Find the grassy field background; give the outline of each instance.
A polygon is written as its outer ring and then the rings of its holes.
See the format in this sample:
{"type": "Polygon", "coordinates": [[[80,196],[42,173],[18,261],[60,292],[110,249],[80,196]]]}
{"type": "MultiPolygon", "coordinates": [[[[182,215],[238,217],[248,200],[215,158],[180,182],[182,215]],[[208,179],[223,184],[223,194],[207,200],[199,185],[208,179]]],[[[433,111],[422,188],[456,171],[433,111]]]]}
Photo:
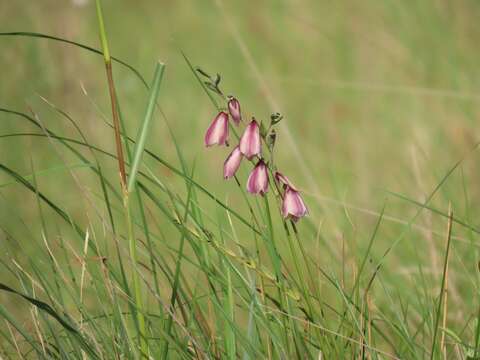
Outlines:
{"type": "MultiPolygon", "coordinates": [[[[429,350],[444,262],[449,202],[455,218],[449,264],[447,328],[465,343],[474,347],[479,303],[478,247],[480,184],[478,144],[480,57],[478,50],[480,5],[477,1],[410,1],[372,0],[336,2],[311,0],[270,1],[139,1],[105,0],[103,4],[112,54],[136,67],[150,80],[157,59],[167,64],[159,102],[165,116],[156,115],[146,147],[180,167],[168,123],[188,164],[195,164],[195,180],[247,217],[247,210],[235,185],[222,179],[222,165],[228,149],[205,149],[202,136],[216,112],[180,54],[185,52],[194,65],[212,73],[221,73],[224,91],[239,98],[245,113],[264,120],[277,110],[285,117],[278,129],[276,164],[302,189],[311,215],[299,223],[303,244],[318,265],[338,278],[344,289],[351,288],[383,208],[385,212],[374,241],[361,283],[364,288],[380,260],[382,264],[371,291],[372,309],[413,333],[421,327],[422,336],[414,340],[429,350]],[[428,198],[428,209],[420,209],[428,198]],[[395,244],[384,259],[383,253],[395,244]]],[[[112,130],[102,121],[102,113],[110,122],[111,114],[102,58],[74,47],[40,39],[0,35],[0,107],[35,114],[46,127],[68,137],[79,138],[73,125],[57,114],[42,97],[72,116],[90,142],[113,153],[114,149],[112,130]]],[[[24,136],[0,138],[1,163],[28,177],[34,167],[38,188],[63,207],[83,228],[94,222],[98,213],[106,215],[98,196],[98,181],[72,156],[45,139],[24,136]]],[[[35,195],[0,173],[0,214],[2,262],[28,263],[42,247],[42,227],[53,237],[63,236],[68,243],[70,229],[48,208],[40,217],[35,195]]],[[[31,31],[57,36],[100,48],[94,1],[17,0],[0,2],[0,32],[31,31]]],[[[146,105],[147,92],[133,74],[114,63],[117,90],[129,133],[135,135],[146,105]]],[[[146,157],[145,162],[160,180],[186,197],[185,181],[146,157]]],[[[0,114],[0,136],[32,131],[32,127],[7,114],[0,114]]],[[[179,240],[174,227],[152,213],[149,218],[152,228],[159,229],[167,243],[176,249],[179,240]]],[[[28,304],[17,305],[11,294],[0,294],[1,304],[24,323],[29,317],[28,304]]],[[[342,301],[320,275],[318,279],[324,301],[341,306],[342,301]]],[[[117,184],[116,163],[107,157],[99,158],[112,183],[117,184]]],[[[249,230],[238,225],[238,237],[247,247],[253,244],[249,230]]],[[[199,200],[205,213],[216,219],[218,210],[213,202],[199,200]]],[[[379,340],[377,346],[404,359],[403,351],[379,340]]],[[[2,269],[2,282],[19,289],[14,275],[2,269]]],[[[450,346],[450,358],[460,357],[460,347],[450,346]]],[[[390,333],[402,332],[393,326],[385,326],[390,333]]],[[[240,179],[246,179],[247,169],[240,170],[240,179]]],[[[286,254],[286,266],[293,264],[286,254]]],[[[279,247],[288,255],[286,244],[279,247]]]]}

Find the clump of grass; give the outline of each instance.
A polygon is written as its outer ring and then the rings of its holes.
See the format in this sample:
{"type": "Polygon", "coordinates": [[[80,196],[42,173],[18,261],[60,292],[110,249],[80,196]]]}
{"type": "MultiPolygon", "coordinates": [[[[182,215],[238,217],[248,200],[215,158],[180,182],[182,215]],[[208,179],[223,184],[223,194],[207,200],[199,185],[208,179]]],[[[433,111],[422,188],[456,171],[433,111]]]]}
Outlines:
{"type": "MultiPolygon", "coordinates": [[[[101,4],[96,0],[102,50],[48,35],[31,33],[4,33],[3,36],[25,36],[66,43],[104,57],[112,118],[98,114],[98,119],[112,130],[115,146],[113,153],[102,144],[92,144],[72,116],[47,102],[55,113],[73,124],[78,136],[69,137],[51,130],[41,114],[32,109],[26,113],[0,107],[1,114],[28,124],[32,131],[6,134],[1,137],[25,137],[48,140],[53,152],[65,162],[60,168],[76,180],[75,199],[86,204],[84,214],[71,214],[68,205],[49,196],[38,182],[39,177],[59,171],[55,168],[37,170],[33,160],[31,174],[24,175],[2,163],[0,169],[7,179],[3,186],[17,185],[33,197],[42,223],[34,253],[29,256],[21,251],[25,238],[7,232],[9,257],[1,262],[6,275],[0,290],[20,303],[16,309],[11,303],[0,306],[0,316],[6,327],[0,327],[2,356],[6,358],[146,358],[251,359],[262,358],[379,359],[463,357],[473,359],[478,358],[480,321],[467,320],[461,333],[448,327],[445,295],[453,225],[478,233],[473,225],[430,207],[429,201],[459,164],[451,168],[425,203],[416,204],[419,209],[380,257],[372,253],[385,219],[384,208],[378,215],[364,250],[349,254],[347,249],[340,258],[342,273],[337,272],[315,254],[322,232],[314,215],[297,224],[272,209],[282,201],[280,187],[259,197],[249,197],[240,183],[241,174],[236,174],[237,193],[226,199],[216,185],[204,186],[194,163],[186,159],[174,133],[169,132],[177,154],[179,166],[147,148],[148,140],[157,138],[151,131],[165,66],[158,62],[150,85],[134,67],[110,55],[101,4]],[[436,212],[448,219],[448,236],[440,292],[430,297],[425,278],[416,291],[422,293],[408,305],[395,300],[402,288],[381,272],[387,257],[407,236],[416,218],[425,209],[436,212]],[[118,64],[135,73],[145,88],[145,112],[135,139],[127,133],[123,113],[121,100],[116,94],[112,68],[118,64]],[[158,169],[164,169],[184,181],[184,188],[172,185],[158,169]],[[65,153],[75,161],[74,167],[66,161],[65,153]],[[83,184],[93,179],[90,190],[83,184]],[[85,172],[79,178],[78,168],[85,172]]],[[[219,81],[194,67],[188,57],[183,54],[187,67],[192,71],[192,85],[196,80],[217,110],[223,110],[224,93],[218,87],[219,81]]],[[[272,180],[274,171],[272,134],[270,126],[263,129],[262,136],[270,152],[269,170],[272,180]]],[[[274,125],[281,117],[273,115],[270,124],[274,125]]]]}

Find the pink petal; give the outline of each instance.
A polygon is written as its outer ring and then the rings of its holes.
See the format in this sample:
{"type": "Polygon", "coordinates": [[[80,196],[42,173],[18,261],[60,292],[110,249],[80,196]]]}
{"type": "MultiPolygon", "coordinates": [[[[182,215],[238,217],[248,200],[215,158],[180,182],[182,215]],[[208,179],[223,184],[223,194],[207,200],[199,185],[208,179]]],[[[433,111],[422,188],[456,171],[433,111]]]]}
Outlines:
{"type": "Polygon", "coordinates": [[[229,132],[228,123],[228,114],[224,112],[220,112],[215,118],[212,123],[207,130],[205,137],[205,145],[208,147],[216,144],[221,145],[225,145],[228,139],[229,132]]]}
{"type": "Polygon", "coordinates": [[[247,181],[247,191],[250,193],[264,195],[268,190],[269,183],[268,180],[268,173],[267,168],[263,160],[260,160],[251,172],[247,181]]]}
{"type": "Polygon", "coordinates": [[[255,120],[252,120],[245,130],[240,140],[239,146],[240,150],[250,161],[255,155],[259,155],[261,152],[261,146],[259,126],[255,120]]]}
{"type": "Polygon", "coordinates": [[[236,126],[237,125],[238,126],[241,121],[241,112],[240,105],[239,101],[235,98],[231,97],[228,103],[228,106],[229,112],[236,126]]]}
{"type": "Polygon", "coordinates": [[[289,187],[288,186],[285,192],[283,201],[282,206],[282,216],[285,218],[291,217],[295,221],[302,217],[307,215],[308,211],[304,202],[299,192],[289,187]]]}
{"type": "Polygon", "coordinates": [[[240,165],[243,156],[239,149],[237,145],[230,154],[225,161],[224,166],[224,178],[227,179],[233,176],[234,176],[240,165]]]}

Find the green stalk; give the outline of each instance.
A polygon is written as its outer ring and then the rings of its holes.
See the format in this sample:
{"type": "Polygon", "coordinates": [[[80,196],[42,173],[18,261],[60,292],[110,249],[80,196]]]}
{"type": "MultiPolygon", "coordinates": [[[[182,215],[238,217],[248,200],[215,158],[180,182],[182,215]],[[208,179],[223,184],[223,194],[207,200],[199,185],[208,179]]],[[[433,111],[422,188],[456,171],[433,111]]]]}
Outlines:
{"type": "Polygon", "coordinates": [[[450,250],[452,226],[453,213],[451,209],[451,204],[450,204],[448,213],[449,217],[447,228],[447,240],[444,263],[443,270],[442,280],[440,292],[438,299],[438,303],[436,313],[434,329],[432,344],[430,355],[431,360],[434,358],[436,350],[436,342],[440,317],[445,289],[445,285],[447,274],[448,265],[450,250]]]}
{"type": "Polygon", "coordinates": [[[118,112],[116,104],[117,104],[112,68],[111,60],[103,18],[103,13],[100,0],[96,0],[96,7],[99,26],[100,38],[101,41],[106,71],[111,102],[113,123],[114,127],[115,140],[120,176],[122,188],[125,188],[126,184],[126,178],[125,163],[123,153],[120,131],[119,118],[118,112]]]}
{"type": "Polygon", "coordinates": [[[103,11],[101,6],[101,2],[100,0],[96,0],[96,7],[97,15],[99,26],[101,45],[102,45],[104,60],[105,58],[105,63],[107,63],[111,61],[110,55],[107,38],[104,24],[103,15],[103,11]]]}
{"type": "MultiPolygon", "coordinates": [[[[236,360],[236,343],[235,332],[231,325],[235,323],[234,300],[232,278],[230,266],[228,261],[226,258],[219,256],[219,261],[221,268],[225,272],[226,283],[223,290],[223,307],[225,315],[230,321],[225,321],[223,328],[225,341],[224,342],[225,346],[226,358],[232,360],[236,360]]],[[[223,235],[223,232],[220,214],[219,215],[219,231],[221,244],[226,248],[227,244],[223,235]]]]}
{"type": "MultiPolygon", "coordinates": [[[[178,259],[176,263],[173,285],[172,286],[172,292],[170,300],[170,313],[166,324],[166,328],[165,332],[168,336],[172,336],[173,315],[175,311],[175,304],[178,294],[180,284],[181,268],[182,258],[184,254],[185,234],[181,235],[179,250],[178,251],[178,259]]],[[[187,221],[192,192],[192,185],[187,183],[187,200],[185,206],[185,210],[183,218],[183,224],[187,221]]],[[[169,343],[168,338],[166,338],[163,350],[162,359],[167,359],[169,348],[169,343]]],[[[193,169],[191,175],[193,178],[193,169]]]]}
{"type": "Polygon", "coordinates": [[[136,319],[139,331],[139,340],[141,353],[141,357],[148,358],[149,351],[148,348],[148,343],[146,339],[146,327],[144,313],[143,297],[141,291],[140,281],[137,269],[137,262],[136,241],[133,228],[133,220],[131,215],[128,192],[125,192],[124,197],[124,207],[128,231],[129,249],[133,270],[134,295],[134,299],[136,307],[136,319]]]}
{"type": "MultiPolygon", "coordinates": [[[[263,195],[266,214],[268,229],[268,239],[263,238],[266,242],[267,247],[275,273],[275,277],[278,285],[278,292],[279,302],[282,309],[285,310],[285,305],[282,290],[284,290],[282,278],[281,267],[281,259],[279,254],[276,248],[274,238],[274,233],[272,219],[267,194],[263,195]]],[[[290,355],[290,343],[288,338],[287,325],[284,317],[282,315],[282,323],[283,331],[285,338],[285,343],[288,355],[290,355]]]]}
{"type": "Polygon", "coordinates": [[[140,350],[141,348],[142,356],[148,358],[149,352],[148,343],[146,339],[147,333],[146,325],[144,315],[144,303],[142,295],[139,274],[137,270],[137,246],[133,228],[133,222],[131,214],[131,208],[129,202],[129,194],[136,189],[136,178],[144,150],[146,141],[158,96],[165,65],[161,63],[157,63],[153,81],[151,88],[147,107],[145,115],[137,136],[131,168],[131,171],[128,180],[128,186],[125,191],[124,196],[124,204],[127,224],[128,228],[129,250],[133,268],[133,277],[135,298],[135,302],[137,309],[136,316],[139,332],[140,350]]]}

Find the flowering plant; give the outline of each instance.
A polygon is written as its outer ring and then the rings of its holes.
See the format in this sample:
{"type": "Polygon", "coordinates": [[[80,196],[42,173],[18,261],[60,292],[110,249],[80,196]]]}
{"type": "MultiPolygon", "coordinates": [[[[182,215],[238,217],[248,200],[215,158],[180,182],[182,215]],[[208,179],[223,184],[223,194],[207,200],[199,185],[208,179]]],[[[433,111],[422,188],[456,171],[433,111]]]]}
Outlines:
{"type": "MultiPolygon", "coordinates": [[[[258,123],[254,116],[246,126],[240,138],[234,130],[234,132],[239,141],[225,160],[223,172],[224,179],[235,177],[243,158],[254,164],[247,181],[246,188],[249,193],[262,196],[268,192],[270,184],[270,174],[274,179],[274,187],[281,199],[281,213],[283,218],[297,221],[308,214],[308,210],[299,191],[286,176],[277,171],[273,159],[273,151],[276,140],[275,125],[279,123],[283,118],[279,113],[271,114],[269,127],[265,127],[262,122],[258,123]],[[262,142],[268,149],[271,156],[268,162],[262,154],[262,142]]],[[[224,95],[219,86],[220,82],[220,75],[213,78],[202,70],[197,68],[198,73],[205,78],[204,85],[210,90],[219,95],[226,103],[212,121],[205,134],[205,146],[222,145],[229,146],[229,128],[231,119],[237,128],[242,124],[242,113],[240,103],[236,97],[224,95]]]]}

